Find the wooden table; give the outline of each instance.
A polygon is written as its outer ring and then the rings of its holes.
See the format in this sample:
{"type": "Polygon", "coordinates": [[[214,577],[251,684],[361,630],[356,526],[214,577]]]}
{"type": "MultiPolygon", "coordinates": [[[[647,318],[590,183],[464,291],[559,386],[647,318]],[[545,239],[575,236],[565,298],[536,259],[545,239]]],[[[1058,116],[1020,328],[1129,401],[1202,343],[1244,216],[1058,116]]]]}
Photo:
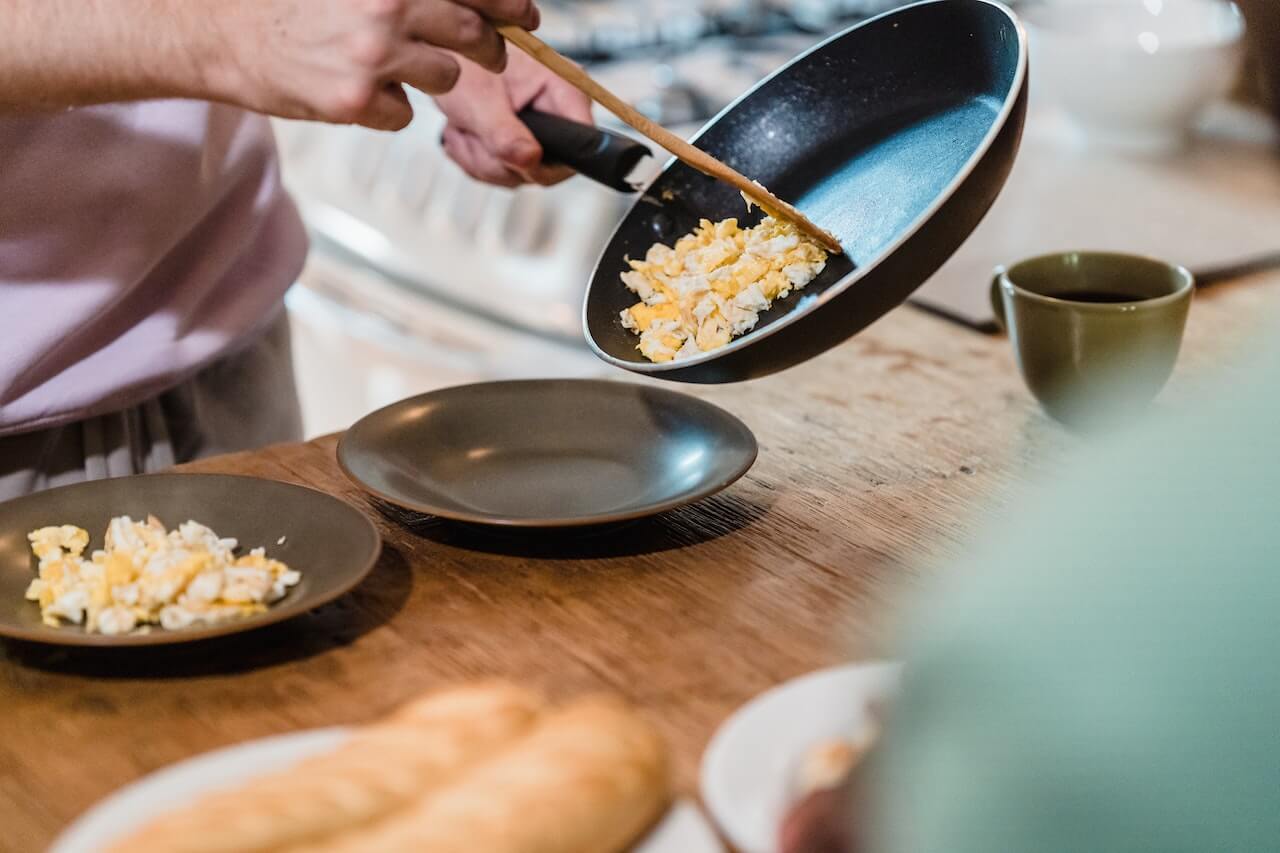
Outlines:
{"type": "MultiPolygon", "coordinates": [[[[1041,467],[1074,440],[1040,415],[1015,374],[1008,345],[903,307],[840,349],[786,374],[740,386],[697,391],[743,417],[760,438],[761,458],[744,481],[702,504],[597,539],[536,542],[491,539],[435,522],[410,530],[378,515],[386,552],[368,581],[351,595],[306,617],[228,641],[155,653],[88,655],[17,645],[0,645],[0,849],[39,850],[69,820],[111,790],[165,764],[219,746],[293,729],[363,721],[432,685],[498,674],[563,694],[605,688],[630,696],[659,724],[673,746],[680,788],[692,794],[701,750],[719,722],[740,703],[784,679],[836,662],[890,655],[893,623],[912,584],[962,548],[979,512],[1015,478],[1041,467]]],[[[1165,400],[1177,398],[1229,359],[1233,346],[1280,301],[1280,275],[1210,290],[1195,307],[1184,359],[1165,400]]],[[[200,463],[190,470],[244,473],[313,485],[370,508],[337,471],[333,437],[200,463]]]]}

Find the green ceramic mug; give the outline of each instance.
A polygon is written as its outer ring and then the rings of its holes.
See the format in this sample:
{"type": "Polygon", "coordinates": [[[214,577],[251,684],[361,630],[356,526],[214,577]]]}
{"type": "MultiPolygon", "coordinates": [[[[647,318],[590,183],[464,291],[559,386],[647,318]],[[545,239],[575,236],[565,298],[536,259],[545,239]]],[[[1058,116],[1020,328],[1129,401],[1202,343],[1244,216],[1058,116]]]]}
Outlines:
{"type": "Polygon", "coordinates": [[[1178,356],[1194,289],[1194,278],[1186,268],[1151,258],[1105,252],[1066,252],[1038,257],[996,271],[990,294],[997,319],[1010,336],[1021,373],[1034,396],[1054,419],[1074,425],[1132,414],[1145,408],[1166,384],[1178,356]]]}

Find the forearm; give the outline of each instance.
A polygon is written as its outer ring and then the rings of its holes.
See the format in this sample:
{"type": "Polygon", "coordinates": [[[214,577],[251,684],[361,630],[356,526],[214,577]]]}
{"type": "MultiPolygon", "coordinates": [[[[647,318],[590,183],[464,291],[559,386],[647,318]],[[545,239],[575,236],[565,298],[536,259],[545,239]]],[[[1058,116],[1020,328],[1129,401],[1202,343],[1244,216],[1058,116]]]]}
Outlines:
{"type": "Polygon", "coordinates": [[[588,99],[520,53],[501,78],[506,59],[504,40],[491,22],[500,21],[536,29],[540,15],[532,0],[0,0],[0,114],[122,101],[175,97],[222,102],[270,116],[363,125],[393,131],[408,125],[413,113],[403,86],[438,96],[448,92],[461,80],[460,58],[470,60],[460,97],[440,103],[448,116],[447,149],[470,175],[494,183],[512,186],[530,180],[548,184],[567,177],[570,171],[541,165],[542,150],[515,114],[528,105],[583,121],[592,120],[588,99]]]}
{"type": "Polygon", "coordinates": [[[220,4],[180,0],[3,0],[4,13],[0,26],[0,111],[18,111],[160,97],[211,97],[207,62],[215,32],[210,19],[220,4]]]}

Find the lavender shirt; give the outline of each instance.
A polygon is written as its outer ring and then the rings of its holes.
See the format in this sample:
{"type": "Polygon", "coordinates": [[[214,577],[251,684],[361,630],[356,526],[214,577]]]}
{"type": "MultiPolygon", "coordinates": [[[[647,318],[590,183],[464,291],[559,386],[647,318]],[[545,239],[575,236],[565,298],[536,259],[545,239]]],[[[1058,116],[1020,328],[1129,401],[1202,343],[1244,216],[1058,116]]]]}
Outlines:
{"type": "Polygon", "coordinates": [[[189,101],[154,101],[77,109],[58,113],[0,117],[0,435],[32,430],[132,406],[175,385],[255,335],[277,316],[283,295],[301,269],[307,241],[294,206],[281,187],[273,139],[267,119],[229,107],[189,101]]]}

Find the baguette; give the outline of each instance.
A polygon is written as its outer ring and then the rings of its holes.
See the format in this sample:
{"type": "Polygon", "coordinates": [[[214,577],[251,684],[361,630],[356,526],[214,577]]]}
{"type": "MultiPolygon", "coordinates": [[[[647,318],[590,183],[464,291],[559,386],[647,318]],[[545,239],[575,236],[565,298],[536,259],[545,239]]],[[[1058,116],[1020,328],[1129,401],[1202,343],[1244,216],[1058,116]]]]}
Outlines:
{"type": "Polygon", "coordinates": [[[664,812],[670,795],[665,748],[655,729],[622,704],[608,699],[583,699],[545,716],[530,732],[487,761],[477,765],[452,784],[418,799],[415,804],[359,831],[349,832],[297,851],[311,853],[409,853],[615,853],[626,849],[664,812]]]}
{"type": "Polygon", "coordinates": [[[377,723],[358,729],[334,751],[304,760],[288,769],[256,778],[235,789],[213,793],[180,810],[169,813],[109,849],[114,853],[248,853],[284,848],[372,822],[453,781],[470,766],[490,756],[529,730],[544,709],[542,698],[510,685],[493,683],[443,690],[416,700],[377,723]]]}

